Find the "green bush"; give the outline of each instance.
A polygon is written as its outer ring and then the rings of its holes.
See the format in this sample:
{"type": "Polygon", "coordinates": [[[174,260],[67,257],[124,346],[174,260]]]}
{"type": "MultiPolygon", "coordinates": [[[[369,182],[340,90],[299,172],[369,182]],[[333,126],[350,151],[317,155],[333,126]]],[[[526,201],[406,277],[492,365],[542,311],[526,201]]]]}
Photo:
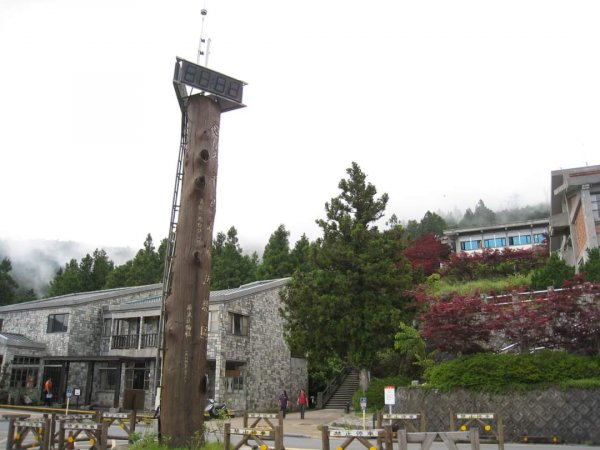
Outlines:
{"type": "Polygon", "coordinates": [[[367,399],[367,412],[373,412],[381,410],[385,406],[384,395],[385,386],[392,386],[399,387],[408,385],[410,381],[408,378],[401,376],[394,376],[396,377],[376,378],[372,378],[370,385],[366,393],[359,389],[354,395],[352,401],[352,406],[355,411],[361,411],[360,398],[365,396],[367,399]]]}
{"type": "Polygon", "coordinates": [[[531,289],[540,290],[546,289],[550,286],[554,286],[555,288],[559,288],[562,286],[563,282],[571,278],[575,275],[575,269],[567,264],[566,262],[559,257],[557,253],[552,253],[547,262],[546,265],[534,271],[531,278],[531,289]]]}
{"type": "Polygon", "coordinates": [[[600,378],[600,360],[598,356],[593,357],[569,354],[556,351],[545,351],[540,353],[530,354],[501,354],[483,353],[461,357],[433,367],[427,371],[428,387],[446,390],[460,387],[485,392],[504,392],[512,390],[521,390],[542,385],[554,384],[563,385],[579,380],[600,378]]]}

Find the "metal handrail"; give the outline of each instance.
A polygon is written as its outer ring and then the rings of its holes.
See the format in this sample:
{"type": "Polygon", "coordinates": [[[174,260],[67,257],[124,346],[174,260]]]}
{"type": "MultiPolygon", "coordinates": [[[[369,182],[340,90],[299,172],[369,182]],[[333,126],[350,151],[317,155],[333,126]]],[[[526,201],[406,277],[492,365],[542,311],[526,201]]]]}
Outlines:
{"type": "Polygon", "coordinates": [[[322,403],[324,406],[341,385],[348,374],[349,374],[353,368],[345,366],[341,371],[326,387],[322,394],[322,403]]]}

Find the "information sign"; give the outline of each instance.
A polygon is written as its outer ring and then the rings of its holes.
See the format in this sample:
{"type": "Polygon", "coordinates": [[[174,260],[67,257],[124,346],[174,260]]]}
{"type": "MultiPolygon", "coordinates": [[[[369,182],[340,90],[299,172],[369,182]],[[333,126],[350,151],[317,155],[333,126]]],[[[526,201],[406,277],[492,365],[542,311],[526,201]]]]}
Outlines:
{"type": "Polygon", "coordinates": [[[371,438],[378,437],[380,432],[384,431],[380,429],[371,429],[369,430],[329,430],[329,437],[364,437],[371,438]]]}
{"type": "Polygon", "coordinates": [[[367,408],[367,398],[365,397],[361,397],[360,400],[361,410],[365,411],[367,408]]]}
{"type": "Polygon", "coordinates": [[[66,391],[66,395],[68,398],[72,397],[73,393],[73,388],[71,387],[67,387],[66,391]]]}
{"type": "Polygon", "coordinates": [[[385,404],[388,405],[395,405],[395,386],[385,386],[384,390],[384,394],[385,404]]]}

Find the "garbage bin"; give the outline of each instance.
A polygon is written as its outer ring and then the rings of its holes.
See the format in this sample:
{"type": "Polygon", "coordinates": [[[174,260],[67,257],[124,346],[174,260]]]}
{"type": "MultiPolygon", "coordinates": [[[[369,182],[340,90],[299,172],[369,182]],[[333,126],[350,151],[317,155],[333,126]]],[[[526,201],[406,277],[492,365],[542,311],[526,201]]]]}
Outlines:
{"type": "Polygon", "coordinates": [[[346,402],[345,407],[345,413],[348,414],[349,414],[350,410],[350,402],[346,402]]]}

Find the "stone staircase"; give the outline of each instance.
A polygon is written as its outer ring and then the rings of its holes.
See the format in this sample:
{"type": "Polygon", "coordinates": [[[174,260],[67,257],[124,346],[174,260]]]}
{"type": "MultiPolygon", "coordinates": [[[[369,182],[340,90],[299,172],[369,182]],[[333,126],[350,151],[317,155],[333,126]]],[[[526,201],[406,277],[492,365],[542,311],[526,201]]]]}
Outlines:
{"type": "Polygon", "coordinates": [[[339,386],[327,401],[323,407],[327,409],[345,409],[347,404],[351,404],[352,398],[359,386],[359,372],[355,369],[351,369],[341,381],[339,386]]]}

